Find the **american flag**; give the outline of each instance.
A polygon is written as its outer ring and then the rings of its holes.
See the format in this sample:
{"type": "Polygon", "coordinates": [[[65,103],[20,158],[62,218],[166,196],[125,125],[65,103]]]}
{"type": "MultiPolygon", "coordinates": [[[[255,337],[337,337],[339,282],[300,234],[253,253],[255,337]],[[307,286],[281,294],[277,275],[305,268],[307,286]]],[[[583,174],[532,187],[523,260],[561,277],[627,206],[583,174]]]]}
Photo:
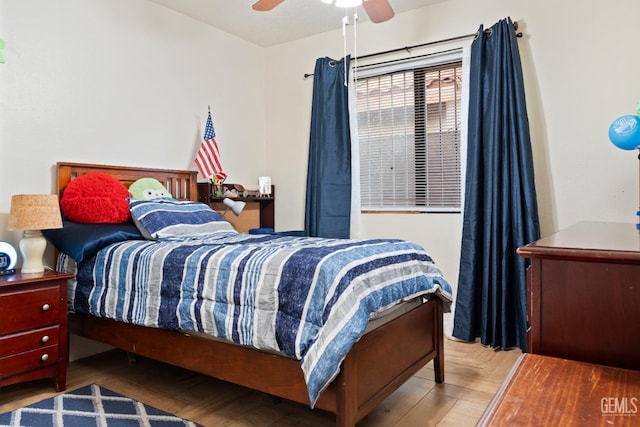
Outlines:
{"type": "Polygon", "coordinates": [[[204,134],[203,141],[198,151],[195,161],[197,168],[202,176],[208,178],[215,176],[218,180],[223,181],[227,175],[222,169],[219,149],[215,137],[215,133],[211,116],[211,113],[209,112],[204,134]]]}

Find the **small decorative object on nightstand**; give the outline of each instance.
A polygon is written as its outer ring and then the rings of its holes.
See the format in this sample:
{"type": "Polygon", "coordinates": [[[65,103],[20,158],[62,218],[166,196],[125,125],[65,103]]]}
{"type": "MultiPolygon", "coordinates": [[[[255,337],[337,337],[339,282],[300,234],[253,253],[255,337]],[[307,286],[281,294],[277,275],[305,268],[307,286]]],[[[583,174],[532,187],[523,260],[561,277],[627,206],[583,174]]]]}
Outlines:
{"type": "Polygon", "coordinates": [[[262,176],[264,177],[259,177],[259,193],[261,197],[267,197],[271,195],[272,184],[271,183],[271,179],[270,177],[262,176]]]}
{"type": "Polygon", "coordinates": [[[23,260],[21,273],[39,273],[44,272],[43,257],[46,246],[46,240],[40,231],[44,229],[56,229],[63,228],[58,199],[57,195],[35,194],[17,195],[12,196],[8,226],[8,230],[22,230],[24,233],[19,245],[23,260]]]}
{"type": "Polygon", "coordinates": [[[67,340],[67,279],[72,278],[72,274],[59,273],[47,271],[39,274],[19,274],[0,276],[0,387],[21,382],[45,378],[54,378],[56,391],[66,389],[66,371],[68,355],[67,340]]]}
{"type": "Polygon", "coordinates": [[[17,253],[13,246],[9,242],[0,241],[0,275],[13,274],[15,273],[15,267],[17,259],[17,253]]]}

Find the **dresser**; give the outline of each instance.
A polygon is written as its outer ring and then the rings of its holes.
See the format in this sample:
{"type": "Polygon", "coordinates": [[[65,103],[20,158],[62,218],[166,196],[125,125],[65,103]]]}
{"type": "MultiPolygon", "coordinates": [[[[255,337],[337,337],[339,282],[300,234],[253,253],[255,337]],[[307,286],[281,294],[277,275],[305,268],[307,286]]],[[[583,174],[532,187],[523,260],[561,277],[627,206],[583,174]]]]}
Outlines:
{"type": "Polygon", "coordinates": [[[520,357],[506,380],[488,407],[477,425],[481,427],[490,426],[561,426],[565,427],[604,426],[637,426],[640,420],[640,372],[569,360],[525,353],[520,357]]]}
{"type": "Polygon", "coordinates": [[[580,222],[564,230],[519,248],[518,254],[531,260],[531,264],[528,270],[528,320],[530,327],[528,338],[528,352],[538,354],[629,369],[640,370],[640,234],[633,223],[580,222]]]}
{"type": "Polygon", "coordinates": [[[11,384],[37,379],[50,378],[54,380],[56,391],[63,391],[66,386],[66,371],[68,355],[67,320],[67,280],[74,275],[48,272],[29,274],[17,274],[0,276],[0,387],[11,384]]]}

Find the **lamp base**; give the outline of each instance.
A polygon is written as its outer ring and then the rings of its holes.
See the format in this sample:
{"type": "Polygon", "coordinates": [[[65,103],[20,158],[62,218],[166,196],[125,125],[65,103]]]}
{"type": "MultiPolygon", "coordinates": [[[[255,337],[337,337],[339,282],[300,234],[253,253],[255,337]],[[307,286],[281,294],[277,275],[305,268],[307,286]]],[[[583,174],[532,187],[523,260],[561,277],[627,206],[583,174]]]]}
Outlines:
{"type": "Polygon", "coordinates": [[[23,236],[19,243],[19,247],[23,258],[21,273],[40,273],[44,271],[43,258],[47,242],[39,230],[25,230],[23,236]]]}

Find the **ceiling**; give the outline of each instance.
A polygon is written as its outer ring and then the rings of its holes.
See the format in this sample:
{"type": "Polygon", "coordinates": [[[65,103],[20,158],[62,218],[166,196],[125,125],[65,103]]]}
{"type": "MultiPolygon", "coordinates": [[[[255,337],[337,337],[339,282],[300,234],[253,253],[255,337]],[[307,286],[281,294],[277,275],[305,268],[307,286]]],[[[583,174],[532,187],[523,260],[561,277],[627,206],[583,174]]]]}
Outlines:
{"type": "MultiPolygon", "coordinates": [[[[156,3],[208,24],[260,46],[266,47],[341,28],[342,19],[345,15],[345,10],[326,4],[319,0],[287,0],[269,12],[256,12],[250,6],[257,0],[149,0],[156,3]]],[[[446,0],[388,0],[396,14],[440,2],[446,0]]],[[[368,22],[367,16],[361,5],[358,9],[358,23],[368,22]]],[[[352,10],[348,13],[352,17],[352,10]]],[[[384,23],[374,25],[386,25],[384,23]]]]}

